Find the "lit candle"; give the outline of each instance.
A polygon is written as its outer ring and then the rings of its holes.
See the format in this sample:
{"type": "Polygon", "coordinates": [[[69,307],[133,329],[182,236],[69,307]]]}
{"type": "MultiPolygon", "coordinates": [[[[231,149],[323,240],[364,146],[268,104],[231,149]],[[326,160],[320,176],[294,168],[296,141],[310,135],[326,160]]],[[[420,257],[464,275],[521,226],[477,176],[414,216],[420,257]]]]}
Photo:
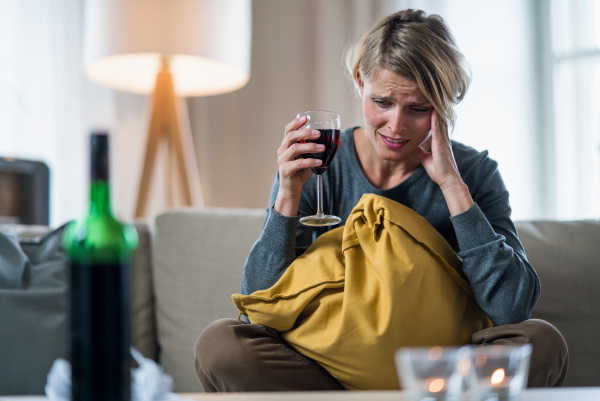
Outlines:
{"type": "Polygon", "coordinates": [[[444,379],[438,378],[436,378],[431,381],[429,385],[429,392],[434,393],[440,392],[444,389],[445,383],[444,379]]]}
{"type": "Polygon", "coordinates": [[[428,359],[431,361],[436,361],[440,359],[442,357],[443,353],[443,348],[439,346],[435,346],[431,348],[430,349],[428,353],[428,359]]]}
{"type": "Polygon", "coordinates": [[[504,381],[505,377],[505,372],[503,368],[497,368],[493,373],[491,377],[491,385],[496,387],[501,385],[504,381]]]}

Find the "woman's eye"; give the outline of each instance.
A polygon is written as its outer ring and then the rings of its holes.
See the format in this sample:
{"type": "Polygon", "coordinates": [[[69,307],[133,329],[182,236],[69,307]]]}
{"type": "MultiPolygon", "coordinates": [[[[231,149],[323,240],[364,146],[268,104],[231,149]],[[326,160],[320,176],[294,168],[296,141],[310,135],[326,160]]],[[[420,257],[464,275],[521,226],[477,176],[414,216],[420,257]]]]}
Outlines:
{"type": "Polygon", "coordinates": [[[425,113],[429,111],[431,109],[427,108],[422,108],[414,107],[413,106],[412,111],[419,113],[425,113]]]}
{"type": "Polygon", "coordinates": [[[376,99],[375,98],[374,103],[381,107],[385,107],[389,106],[389,102],[382,100],[376,99]]]}

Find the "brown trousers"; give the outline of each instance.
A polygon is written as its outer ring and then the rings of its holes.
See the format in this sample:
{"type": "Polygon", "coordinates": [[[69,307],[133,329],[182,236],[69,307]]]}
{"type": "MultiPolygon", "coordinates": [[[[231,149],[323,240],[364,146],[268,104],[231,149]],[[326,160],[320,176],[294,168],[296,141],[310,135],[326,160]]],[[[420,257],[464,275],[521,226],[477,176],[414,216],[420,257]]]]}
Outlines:
{"type": "MultiPolygon", "coordinates": [[[[215,392],[339,390],[344,389],[330,374],[313,360],[297,352],[282,339],[276,330],[257,324],[251,324],[233,319],[221,319],[212,323],[200,334],[194,349],[196,371],[205,392],[215,392]]],[[[489,328],[475,333],[472,337],[473,343],[477,345],[506,344],[518,345],[531,343],[533,347],[530,364],[528,387],[545,387],[562,386],[566,377],[568,362],[567,346],[563,337],[555,327],[545,321],[532,319],[521,323],[489,328]]]]}

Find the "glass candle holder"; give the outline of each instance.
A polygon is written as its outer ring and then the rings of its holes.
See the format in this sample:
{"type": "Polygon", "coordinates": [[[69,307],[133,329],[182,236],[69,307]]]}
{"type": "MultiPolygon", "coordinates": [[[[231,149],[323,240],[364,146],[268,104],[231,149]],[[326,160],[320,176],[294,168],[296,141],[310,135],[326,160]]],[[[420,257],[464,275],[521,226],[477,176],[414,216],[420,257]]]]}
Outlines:
{"type": "Polygon", "coordinates": [[[470,375],[471,365],[470,351],[468,347],[446,347],[435,346],[424,348],[400,348],[396,353],[395,358],[398,376],[402,387],[412,401],[448,401],[459,400],[465,389],[466,378],[470,375]]]}
{"type": "Polygon", "coordinates": [[[472,363],[473,367],[472,386],[473,399],[481,401],[515,401],[519,400],[522,392],[526,386],[528,378],[530,358],[532,348],[531,344],[519,346],[509,346],[495,345],[472,348],[472,363]]]}

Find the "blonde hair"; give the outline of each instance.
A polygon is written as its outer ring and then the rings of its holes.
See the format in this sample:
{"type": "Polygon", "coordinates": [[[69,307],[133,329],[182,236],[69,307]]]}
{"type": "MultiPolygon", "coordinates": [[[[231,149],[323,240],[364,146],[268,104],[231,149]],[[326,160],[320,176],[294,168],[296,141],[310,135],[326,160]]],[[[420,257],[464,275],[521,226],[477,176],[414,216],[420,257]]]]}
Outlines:
{"type": "Polygon", "coordinates": [[[454,108],[463,98],[470,84],[470,72],[463,56],[456,45],[452,34],[443,19],[438,15],[434,14],[427,16],[425,12],[418,10],[406,9],[388,16],[380,21],[356,44],[348,52],[346,56],[347,67],[357,87],[359,74],[363,80],[371,80],[380,69],[386,69],[416,82],[423,94],[436,110],[440,116],[449,126],[453,126],[456,119],[454,108]]]}

